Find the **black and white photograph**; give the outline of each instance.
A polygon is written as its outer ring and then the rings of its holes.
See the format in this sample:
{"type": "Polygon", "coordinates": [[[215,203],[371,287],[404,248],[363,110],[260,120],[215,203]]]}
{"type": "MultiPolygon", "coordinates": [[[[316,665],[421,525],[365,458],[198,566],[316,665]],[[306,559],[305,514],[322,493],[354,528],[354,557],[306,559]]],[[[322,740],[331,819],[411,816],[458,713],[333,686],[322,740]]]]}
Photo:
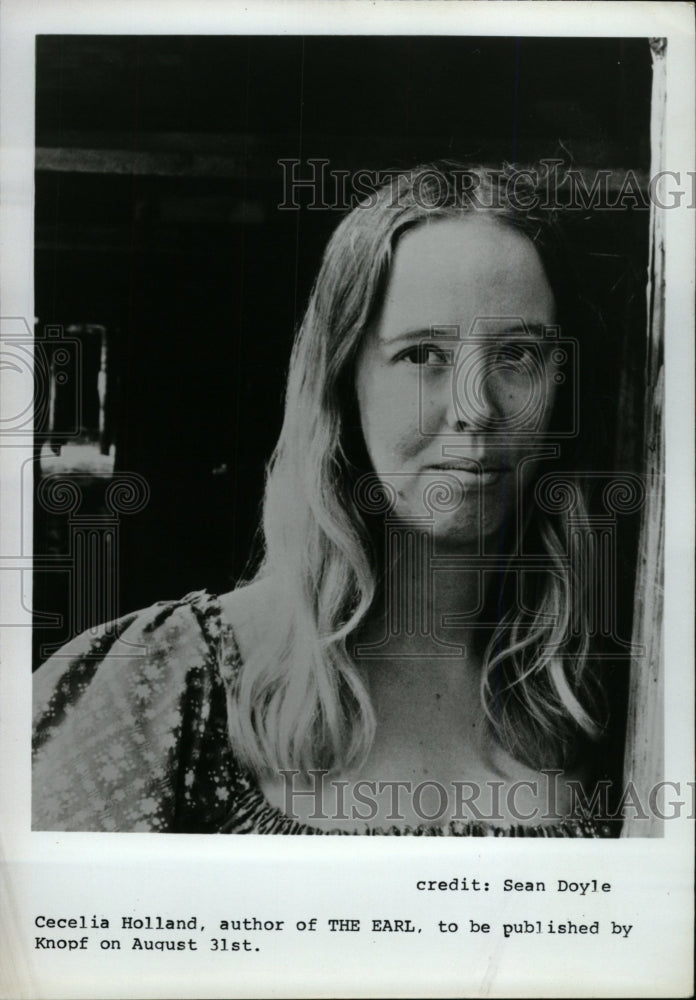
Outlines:
{"type": "Polygon", "coordinates": [[[10,822],[25,851],[44,843],[55,878],[43,907],[32,876],[30,949],[14,970],[39,968],[40,996],[68,996],[83,967],[120,970],[98,996],[172,996],[167,951],[188,952],[179,996],[336,995],[687,995],[690,862],[685,860],[693,837],[692,592],[692,410],[694,129],[671,90],[684,48],[688,5],[625,4],[637,17],[606,29],[541,29],[536,13],[592,4],[527,4],[523,27],[504,3],[488,26],[480,4],[404,4],[403,31],[394,4],[366,4],[346,3],[337,29],[326,6],[262,4],[284,27],[230,5],[227,19],[163,18],[139,26],[106,2],[71,31],[47,17],[31,28],[30,134],[21,188],[10,171],[2,185],[24,223],[21,265],[4,262],[3,373],[11,403],[2,421],[3,487],[18,515],[3,554],[4,632],[14,643],[10,685],[21,686],[23,803],[10,822]],[[227,876],[243,869],[240,902],[216,900],[210,870],[227,876]],[[286,972],[294,946],[323,953],[322,970],[286,972]],[[194,993],[209,950],[234,952],[235,987],[209,954],[202,993],[194,993]],[[81,845],[95,856],[92,890],[79,889],[81,845]],[[643,858],[655,857],[657,888],[635,880],[643,858]],[[358,20],[368,6],[391,20],[370,30],[358,20]],[[673,954],[673,974],[656,978],[659,954],[673,954]],[[682,908],[657,928],[660,899],[682,908]],[[390,948],[382,975],[364,962],[390,948]],[[59,961],[53,986],[42,964],[59,961]],[[547,976],[540,954],[554,951],[547,976]]]}
{"type": "Polygon", "coordinates": [[[647,309],[651,92],[660,39],[41,37],[37,38],[35,310],[49,393],[37,456],[34,521],[36,657],[59,645],[36,675],[35,829],[186,832],[613,836],[620,834],[627,727],[631,661],[644,682],[659,669],[661,561],[637,573],[661,518],[660,425],[658,329],[647,309]]]}

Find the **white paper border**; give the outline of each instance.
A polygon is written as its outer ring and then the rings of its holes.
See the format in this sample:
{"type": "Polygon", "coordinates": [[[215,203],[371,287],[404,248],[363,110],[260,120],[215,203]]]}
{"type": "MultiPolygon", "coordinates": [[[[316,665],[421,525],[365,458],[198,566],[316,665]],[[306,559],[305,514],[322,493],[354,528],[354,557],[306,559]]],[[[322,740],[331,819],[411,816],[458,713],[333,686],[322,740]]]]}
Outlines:
{"type": "MultiPolygon", "coordinates": [[[[224,838],[192,836],[29,833],[29,738],[30,692],[24,664],[30,664],[30,629],[16,626],[3,629],[0,692],[2,739],[0,762],[3,944],[13,957],[1,986],[11,997],[94,996],[483,996],[685,996],[691,960],[693,823],[666,823],[664,840],[558,841],[540,853],[539,841],[390,838],[224,838]],[[540,870],[546,878],[590,871],[612,882],[638,879],[651,909],[645,912],[635,891],[596,910],[644,928],[627,964],[615,947],[605,949],[602,962],[588,962],[580,947],[569,953],[496,938],[487,951],[465,938],[461,957],[439,940],[416,956],[409,940],[377,945],[323,934],[310,962],[295,936],[279,941],[262,968],[240,963],[226,968],[211,961],[179,976],[179,985],[162,979],[162,969],[96,955],[76,966],[70,956],[55,956],[50,973],[40,970],[27,921],[38,897],[55,912],[131,912],[134,899],[144,912],[172,907],[227,914],[264,909],[289,914],[389,916],[429,908],[412,894],[415,875],[449,878],[468,870],[523,877],[540,870]]],[[[310,0],[306,3],[158,2],[83,2],[4,0],[0,14],[0,138],[2,142],[1,316],[32,318],[34,34],[427,34],[667,37],[667,111],[665,150],[667,168],[685,173],[694,169],[693,14],[692,4],[577,2],[366,2],[310,0]]],[[[693,770],[693,374],[694,212],[672,211],[666,217],[666,415],[667,441],[665,654],[666,778],[688,782],[693,770]]],[[[17,470],[32,450],[2,448],[0,588],[4,620],[29,622],[29,613],[18,608],[17,575],[22,576],[21,601],[31,607],[31,574],[16,572],[27,553],[17,548],[18,524],[30,524],[31,511],[22,511],[17,470]]],[[[460,913],[461,901],[438,897],[433,913],[460,913]]],[[[18,400],[8,391],[2,404],[11,414],[18,400]]],[[[548,899],[549,918],[559,909],[548,899]]]]}

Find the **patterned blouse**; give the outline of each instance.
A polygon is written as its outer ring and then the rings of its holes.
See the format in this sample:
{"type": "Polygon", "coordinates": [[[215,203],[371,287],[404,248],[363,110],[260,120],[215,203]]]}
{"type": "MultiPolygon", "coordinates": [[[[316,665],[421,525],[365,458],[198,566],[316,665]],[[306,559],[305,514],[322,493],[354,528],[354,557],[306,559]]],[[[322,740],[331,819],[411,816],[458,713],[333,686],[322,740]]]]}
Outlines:
{"type": "Polygon", "coordinates": [[[177,601],[162,602],[77,637],[50,658],[35,674],[34,713],[33,823],[34,830],[196,833],[335,834],[458,836],[609,837],[618,834],[612,823],[574,819],[550,825],[499,827],[483,822],[455,820],[440,826],[430,824],[408,827],[373,827],[355,831],[319,829],[292,819],[267,801],[257,782],[236,762],[227,733],[228,693],[242,664],[231,626],[222,624],[218,599],[202,590],[177,601]]]}

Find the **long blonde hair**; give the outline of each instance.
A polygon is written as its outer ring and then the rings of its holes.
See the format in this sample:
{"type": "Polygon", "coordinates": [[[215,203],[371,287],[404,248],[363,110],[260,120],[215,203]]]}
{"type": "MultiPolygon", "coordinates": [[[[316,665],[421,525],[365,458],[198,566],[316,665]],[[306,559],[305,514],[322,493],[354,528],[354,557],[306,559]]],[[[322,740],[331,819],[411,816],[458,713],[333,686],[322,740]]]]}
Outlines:
{"type": "MultiPolygon", "coordinates": [[[[252,770],[264,774],[283,768],[343,770],[365,758],[374,737],[375,721],[369,697],[345,642],[370,611],[378,589],[379,569],[372,531],[353,487],[364,471],[353,379],[354,363],[363,337],[380,304],[399,236],[430,217],[454,217],[481,210],[527,234],[538,250],[553,289],[561,323],[577,314],[577,297],[556,212],[523,206],[533,202],[518,175],[512,199],[506,181],[513,169],[495,172],[443,162],[405,171],[344,217],[328,244],[291,357],[282,430],[268,469],[263,515],[264,558],[256,579],[270,578],[283,596],[264,625],[262,638],[248,651],[234,691],[235,709],[230,715],[230,735],[237,755],[252,770]],[[475,180],[476,201],[461,182],[462,173],[475,180]]],[[[601,729],[592,717],[598,694],[587,667],[588,635],[576,613],[583,581],[565,559],[570,543],[567,518],[536,509],[532,525],[554,566],[523,602],[507,601],[485,652],[481,686],[483,707],[504,746],[516,757],[539,768],[568,761],[579,735],[596,737],[601,729]]],[[[583,491],[570,470],[563,477],[574,493],[573,531],[585,531],[583,491]]]]}

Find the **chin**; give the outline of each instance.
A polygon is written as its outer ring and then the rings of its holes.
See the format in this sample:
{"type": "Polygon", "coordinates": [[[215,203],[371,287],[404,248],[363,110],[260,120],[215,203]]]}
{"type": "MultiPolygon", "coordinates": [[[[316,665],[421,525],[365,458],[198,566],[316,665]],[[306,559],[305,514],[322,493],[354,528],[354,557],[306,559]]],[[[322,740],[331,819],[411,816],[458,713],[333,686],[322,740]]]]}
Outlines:
{"type": "Polygon", "coordinates": [[[435,515],[432,522],[432,536],[436,544],[440,546],[449,545],[453,548],[491,552],[493,547],[499,547],[501,540],[509,537],[513,526],[509,518],[503,514],[491,514],[483,519],[479,517],[445,516],[435,515]]]}
{"type": "Polygon", "coordinates": [[[488,491],[475,490],[468,488],[452,488],[452,484],[448,482],[440,486],[436,483],[424,491],[420,485],[417,490],[405,490],[399,493],[397,505],[391,516],[406,529],[421,530],[430,535],[439,547],[446,545],[471,551],[490,551],[490,544],[485,544],[489,538],[495,540],[508,535],[514,523],[508,497],[508,503],[501,502],[501,498],[488,491]]]}

